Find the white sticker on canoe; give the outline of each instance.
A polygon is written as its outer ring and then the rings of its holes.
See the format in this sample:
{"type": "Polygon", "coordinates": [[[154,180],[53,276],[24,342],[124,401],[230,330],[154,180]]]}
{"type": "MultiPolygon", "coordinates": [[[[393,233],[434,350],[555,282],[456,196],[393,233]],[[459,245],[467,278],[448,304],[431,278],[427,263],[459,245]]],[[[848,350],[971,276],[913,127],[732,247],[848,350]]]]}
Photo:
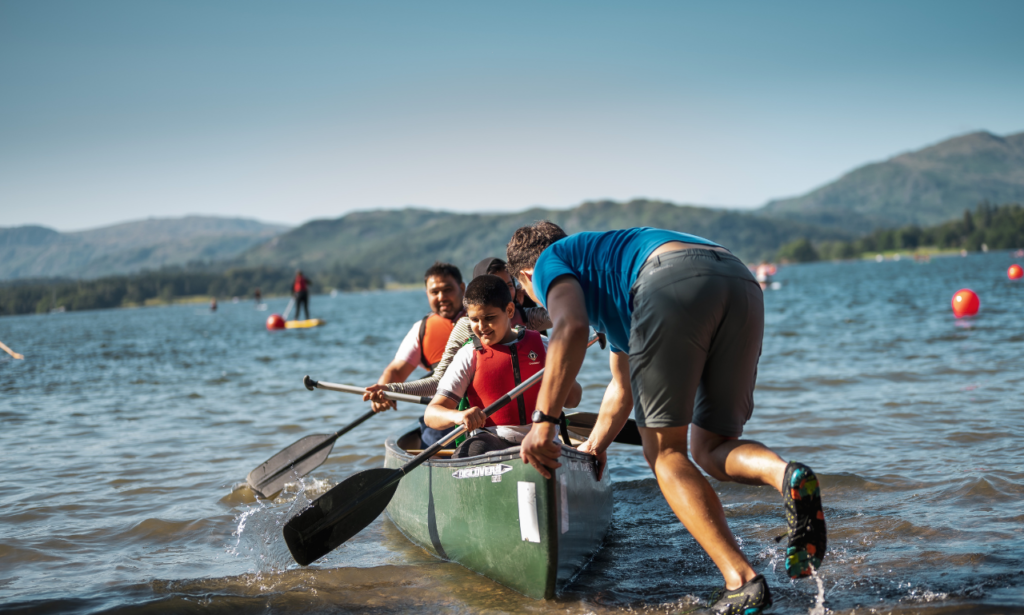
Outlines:
{"type": "Polygon", "coordinates": [[[540,537],[536,499],[536,483],[519,481],[518,484],[518,498],[519,520],[522,540],[536,543],[540,543],[540,537]]]}
{"type": "Polygon", "coordinates": [[[561,504],[561,512],[560,516],[561,520],[561,533],[566,533],[569,529],[569,517],[567,491],[567,482],[566,475],[563,473],[559,475],[560,496],[561,504]]]}
{"type": "Polygon", "coordinates": [[[453,472],[452,476],[457,479],[485,477],[497,477],[499,480],[493,482],[500,482],[500,475],[509,472],[513,469],[512,466],[504,464],[494,464],[496,465],[479,466],[460,469],[453,472]]]}

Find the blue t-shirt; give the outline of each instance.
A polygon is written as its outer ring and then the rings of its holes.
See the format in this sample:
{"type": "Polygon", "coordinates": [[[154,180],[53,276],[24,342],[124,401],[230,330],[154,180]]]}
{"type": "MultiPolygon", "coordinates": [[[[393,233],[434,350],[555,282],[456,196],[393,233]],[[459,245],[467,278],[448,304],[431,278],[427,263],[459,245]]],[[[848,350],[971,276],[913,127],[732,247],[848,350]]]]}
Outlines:
{"type": "Polygon", "coordinates": [[[591,326],[606,335],[614,352],[628,352],[631,315],[630,290],[647,258],[661,245],[675,241],[716,246],[714,242],[690,234],[654,228],[642,227],[608,232],[580,232],[554,243],[541,253],[534,268],[533,285],[537,296],[546,307],[549,286],[557,277],[567,274],[574,276],[581,285],[591,326]]]}

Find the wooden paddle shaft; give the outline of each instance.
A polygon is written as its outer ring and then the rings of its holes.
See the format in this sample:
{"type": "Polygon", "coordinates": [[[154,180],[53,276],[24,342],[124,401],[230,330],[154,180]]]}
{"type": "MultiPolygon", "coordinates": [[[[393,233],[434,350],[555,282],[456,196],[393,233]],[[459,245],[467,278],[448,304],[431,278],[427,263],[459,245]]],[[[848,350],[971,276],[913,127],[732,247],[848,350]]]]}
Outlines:
{"type": "Polygon", "coordinates": [[[23,355],[22,355],[11,350],[11,349],[1,342],[0,343],[0,348],[6,352],[10,355],[15,359],[24,359],[23,355]]]}
{"type": "MultiPolygon", "coordinates": [[[[305,376],[303,381],[308,389],[317,388],[360,395],[366,394],[365,387],[324,382],[312,380],[309,376],[305,376]]],[[[385,391],[384,396],[390,400],[426,405],[430,403],[431,398],[391,392],[385,391]]]]}

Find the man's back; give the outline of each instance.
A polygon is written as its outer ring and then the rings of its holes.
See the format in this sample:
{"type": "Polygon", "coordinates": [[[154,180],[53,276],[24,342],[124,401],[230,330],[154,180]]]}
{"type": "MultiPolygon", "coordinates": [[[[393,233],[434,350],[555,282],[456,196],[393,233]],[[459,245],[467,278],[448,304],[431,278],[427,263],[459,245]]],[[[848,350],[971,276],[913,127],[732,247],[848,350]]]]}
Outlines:
{"type": "Polygon", "coordinates": [[[594,329],[605,333],[615,350],[628,351],[631,306],[630,301],[630,289],[647,257],[660,246],[670,242],[680,242],[713,246],[719,245],[700,237],[674,231],[644,227],[613,231],[576,233],[551,245],[538,257],[534,272],[533,283],[539,299],[545,303],[548,289],[553,281],[561,275],[571,275],[578,280],[584,292],[588,316],[594,329]]]}

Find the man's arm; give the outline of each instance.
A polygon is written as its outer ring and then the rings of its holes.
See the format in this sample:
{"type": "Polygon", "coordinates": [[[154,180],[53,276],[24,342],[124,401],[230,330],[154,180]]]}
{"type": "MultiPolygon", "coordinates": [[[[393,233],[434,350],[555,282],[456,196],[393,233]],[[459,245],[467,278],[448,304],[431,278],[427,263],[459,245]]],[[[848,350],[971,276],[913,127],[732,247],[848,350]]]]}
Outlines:
{"type": "MultiPolygon", "coordinates": [[[[572,389],[586,354],[589,334],[589,324],[583,292],[577,279],[569,275],[563,275],[556,279],[549,287],[546,299],[552,326],[546,357],[544,378],[541,383],[536,409],[555,418],[559,417],[572,389]]],[[[562,466],[557,460],[560,455],[560,447],[552,442],[557,428],[553,423],[535,423],[521,445],[521,458],[535,467],[542,476],[550,478],[550,470],[562,466]]]]}
{"type": "Polygon", "coordinates": [[[601,405],[598,418],[588,440],[578,447],[578,450],[596,455],[599,460],[598,480],[600,480],[606,461],[606,451],[627,421],[633,406],[633,401],[630,382],[628,354],[620,352],[612,352],[610,356],[610,364],[612,379],[607,388],[601,405]]]}
{"type": "Polygon", "coordinates": [[[582,387],[578,382],[574,382],[567,397],[563,407],[566,408],[577,408],[582,400],[582,387]]]}
{"type": "Polygon", "coordinates": [[[395,359],[385,368],[377,382],[379,384],[386,384],[396,382],[404,382],[415,369],[416,365],[408,363],[401,359],[395,359]]]}
{"type": "MultiPolygon", "coordinates": [[[[386,367],[377,382],[378,386],[394,382],[404,382],[415,369],[416,365],[410,364],[401,359],[396,358],[386,367]]],[[[373,394],[384,389],[381,387],[371,387],[367,390],[372,391],[364,395],[364,401],[368,401],[373,400],[371,406],[374,412],[382,412],[390,408],[397,408],[396,402],[387,399],[380,395],[373,394]]]]}
{"type": "Polygon", "coordinates": [[[404,382],[415,369],[421,355],[418,335],[422,321],[416,321],[407,333],[399,347],[392,362],[385,368],[376,384],[367,388],[367,394],[363,396],[364,401],[372,401],[372,409],[376,412],[381,412],[391,408],[398,408],[395,403],[384,398],[380,392],[386,388],[381,385],[397,382],[404,382]]]}

